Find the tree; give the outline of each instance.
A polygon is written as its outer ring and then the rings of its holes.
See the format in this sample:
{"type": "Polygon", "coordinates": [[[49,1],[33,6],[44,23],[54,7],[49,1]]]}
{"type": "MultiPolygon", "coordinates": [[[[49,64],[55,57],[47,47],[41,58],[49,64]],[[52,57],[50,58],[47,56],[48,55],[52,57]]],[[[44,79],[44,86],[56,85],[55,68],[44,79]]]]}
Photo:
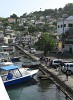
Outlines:
{"type": "Polygon", "coordinates": [[[12,14],[14,15],[10,15],[10,18],[16,18],[17,19],[18,18],[16,14],[12,14]]]}
{"type": "Polygon", "coordinates": [[[68,3],[68,5],[67,3],[63,9],[63,13],[64,13],[70,16],[71,15],[73,15],[73,3],[68,3]]]}
{"type": "Polygon", "coordinates": [[[44,35],[43,33],[39,39],[35,44],[39,50],[45,51],[44,52],[45,57],[46,56],[49,50],[49,53],[52,49],[53,51],[54,46],[55,48],[56,42],[53,36],[53,35],[46,33],[44,33],[44,35]]]}
{"type": "Polygon", "coordinates": [[[8,26],[8,22],[7,19],[3,19],[2,22],[3,22],[3,26],[4,36],[6,36],[6,26],[8,26]]]}
{"type": "Polygon", "coordinates": [[[36,26],[34,25],[32,25],[28,27],[29,34],[30,33],[37,31],[36,28],[36,26]]]}

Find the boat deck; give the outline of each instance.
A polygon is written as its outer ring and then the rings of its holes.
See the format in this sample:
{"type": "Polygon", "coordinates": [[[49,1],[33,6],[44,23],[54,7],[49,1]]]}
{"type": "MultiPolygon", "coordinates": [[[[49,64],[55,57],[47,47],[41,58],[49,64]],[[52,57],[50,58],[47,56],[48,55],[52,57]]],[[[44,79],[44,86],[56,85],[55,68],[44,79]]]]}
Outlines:
{"type": "MultiPolygon", "coordinates": [[[[11,72],[10,72],[13,76],[12,75],[12,79],[20,78],[21,77],[25,77],[31,75],[33,75],[35,71],[34,69],[34,71],[32,70],[31,72],[29,68],[20,68],[19,70],[15,70],[11,72]]],[[[6,74],[1,75],[3,81],[8,81],[7,77],[8,75],[8,73],[6,74]]],[[[37,70],[36,71],[37,73],[37,70]]]]}

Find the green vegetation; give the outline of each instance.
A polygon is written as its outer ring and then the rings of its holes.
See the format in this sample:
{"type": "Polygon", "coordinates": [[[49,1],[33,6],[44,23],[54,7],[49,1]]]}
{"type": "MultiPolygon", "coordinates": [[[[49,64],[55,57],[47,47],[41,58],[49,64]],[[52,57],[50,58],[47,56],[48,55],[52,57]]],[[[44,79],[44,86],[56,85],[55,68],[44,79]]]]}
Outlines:
{"type": "Polygon", "coordinates": [[[68,16],[73,15],[73,3],[70,3],[66,4],[64,8],[54,9],[46,9],[43,11],[37,11],[30,13],[29,14],[25,13],[19,17],[15,14],[10,15],[10,18],[16,18],[16,21],[15,23],[8,23],[7,18],[0,18],[0,20],[4,21],[3,22],[3,26],[6,27],[8,25],[10,25],[11,26],[13,30],[18,31],[22,31],[26,32],[26,28],[27,26],[28,28],[27,32],[28,31],[30,32],[28,33],[40,32],[38,31],[43,32],[49,32],[50,33],[55,31],[53,30],[56,30],[57,23],[56,20],[61,17],[62,17],[63,14],[67,14],[68,16]],[[35,21],[39,20],[42,15],[43,17],[42,22],[45,22],[45,24],[43,24],[35,25],[35,23],[31,24],[30,23],[31,20],[35,20],[35,21]],[[24,25],[19,26],[19,22],[17,20],[18,18],[22,19],[20,18],[24,18],[27,20],[22,24],[24,25]],[[56,21],[49,20],[49,18],[53,19],[52,18],[56,21]],[[51,21],[51,25],[50,23],[51,21]]]}
{"type": "Polygon", "coordinates": [[[44,51],[44,55],[47,55],[48,51],[50,52],[52,50],[54,50],[52,49],[56,46],[56,42],[53,36],[53,35],[47,33],[43,33],[39,39],[36,43],[35,45],[36,45],[38,49],[44,51]]]}
{"type": "Polygon", "coordinates": [[[46,9],[43,11],[38,11],[32,12],[34,13],[32,14],[37,16],[37,20],[39,17],[40,16],[51,16],[53,18],[57,18],[55,19],[62,17],[62,14],[67,14],[68,16],[73,15],[73,3],[70,3],[66,4],[64,8],[54,9],[46,9]]]}

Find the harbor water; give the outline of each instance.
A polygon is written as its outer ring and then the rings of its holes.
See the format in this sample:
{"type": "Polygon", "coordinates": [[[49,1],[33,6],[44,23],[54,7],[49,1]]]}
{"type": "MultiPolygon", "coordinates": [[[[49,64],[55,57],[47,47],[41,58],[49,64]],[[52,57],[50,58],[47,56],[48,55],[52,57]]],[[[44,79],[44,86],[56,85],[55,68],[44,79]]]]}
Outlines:
{"type": "Polygon", "coordinates": [[[34,79],[28,81],[20,84],[11,86],[6,88],[7,91],[10,98],[10,100],[71,100],[67,97],[66,96],[51,80],[42,80],[37,78],[37,74],[34,78],[34,79]]]}

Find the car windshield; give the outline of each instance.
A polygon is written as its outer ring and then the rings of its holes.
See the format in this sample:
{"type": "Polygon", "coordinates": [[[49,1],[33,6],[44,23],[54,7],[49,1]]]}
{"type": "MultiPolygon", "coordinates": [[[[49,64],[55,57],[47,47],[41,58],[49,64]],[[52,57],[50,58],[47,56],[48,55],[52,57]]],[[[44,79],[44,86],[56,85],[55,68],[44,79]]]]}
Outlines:
{"type": "Polygon", "coordinates": [[[33,48],[31,48],[31,50],[36,50],[33,48]]]}
{"type": "Polygon", "coordinates": [[[54,61],[54,63],[61,63],[61,61],[54,61]]]}

